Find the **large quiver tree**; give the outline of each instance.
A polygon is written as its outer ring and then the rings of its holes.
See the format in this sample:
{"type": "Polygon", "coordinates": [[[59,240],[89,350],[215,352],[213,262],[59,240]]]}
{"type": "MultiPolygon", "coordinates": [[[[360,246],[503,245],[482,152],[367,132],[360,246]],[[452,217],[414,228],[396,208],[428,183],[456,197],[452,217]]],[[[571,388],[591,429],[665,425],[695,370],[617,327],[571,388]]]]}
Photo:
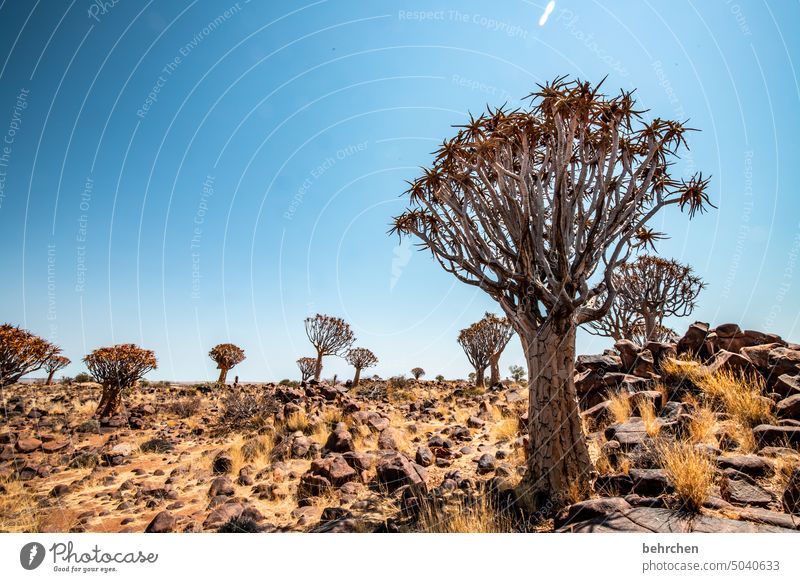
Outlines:
{"type": "Polygon", "coordinates": [[[523,489],[534,506],[556,508],[568,501],[570,491],[586,489],[591,462],[581,426],[573,377],[576,327],[605,315],[616,295],[611,275],[629,256],[633,248],[659,238],[646,224],[663,208],[676,204],[693,215],[707,204],[706,182],[700,174],[685,181],[670,176],[671,162],[684,142],[686,129],[680,122],[657,119],[645,122],[629,91],[610,98],[588,83],[559,78],[533,92],[530,110],[494,110],[471,120],[438,150],[434,164],[408,188],[410,208],[394,219],[393,232],[416,236],[445,270],[464,283],[480,287],[498,302],[521,339],[529,370],[528,460],[523,489]],[[606,301],[597,305],[592,299],[607,290],[606,301]]]}

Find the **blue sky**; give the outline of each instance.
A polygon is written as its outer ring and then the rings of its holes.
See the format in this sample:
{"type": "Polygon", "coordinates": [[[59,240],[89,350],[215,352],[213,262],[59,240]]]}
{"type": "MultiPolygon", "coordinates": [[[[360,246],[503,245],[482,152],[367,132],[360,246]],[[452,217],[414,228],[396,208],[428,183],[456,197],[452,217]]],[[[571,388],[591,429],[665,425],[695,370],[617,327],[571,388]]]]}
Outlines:
{"type": "MultiPolygon", "coordinates": [[[[425,254],[386,235],[390,221],[403,207],[402,190],[453,125],[489,104],[516,104],[539,83],[566,74],[596,81],[608,75],[607,89],[636,88],[640,103],[656,116],[689,120],[691,150],[676,167],[684,176],[698,170],[713,176],[709,194],[719,208],[690,221],[676,210],[666,211],[653,225],[672,236],[659,245],[660,254],[692,264],[708,284],[692,317],[670,322],[680,332],[694,319],[772,331],[800,342],[800,203],[796,182],[800,125],[799,42],[800,3],[792,2],[583,2],[559,0],[544,26],[538,25],[546,2],[413,1],[149,2],[54,2],[5,0],[0,3],[0,266],[0,320],[18,323],[60,344],[75,363],[65,373],[81,371],[80,358],[92,348],[132,341],[156,351],[160,368],[148,377],[201,380],[216,377],[206,351],[217,342],[232,341],[243,347],[249,358],[235,370],[245,380],[296,378],[295,358],[313,354],[301,322],[316,311],[344,317],[353,325],[360,346],[371,348],[382,361],[374,371],[386,377],[420,365],[432,376],[465,377],[470,368],[455,339],[459,330],[496,307],[481,291],[457,283],[425,254]]],[[[341,358],[328,358],[323,375],[349,377],[351,371],[341,358]]],[[[581,333],[578,351],[600,351],[610,343],[581,333]]],[[[524,361],[515,340],[502,361],[503,368],[524,361]]]]}

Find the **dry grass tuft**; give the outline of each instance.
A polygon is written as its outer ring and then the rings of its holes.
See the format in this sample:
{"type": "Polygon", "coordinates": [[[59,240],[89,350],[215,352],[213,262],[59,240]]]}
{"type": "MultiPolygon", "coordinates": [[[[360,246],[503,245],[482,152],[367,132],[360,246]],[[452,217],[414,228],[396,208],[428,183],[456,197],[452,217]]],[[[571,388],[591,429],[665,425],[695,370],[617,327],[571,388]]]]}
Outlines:
{"type": "Polygon", "coordinates": [[[521,429],[519,419],[515,417],[511,417],[509,418],[505,418],[495,423],[491,430],[492,439],[496,442],[514,440],[519,436],[521,429]]]}
{"type": "Polygon", "coordinates": [[[694,383],[704,375],[702,364],[689,356],[685,354],[677,358],[665,358],[660,364],[660,368],[662,380],[670,385],[679,385],[685,381],[694,383]]]}
{"type": "Polygon", "coordinates": [[[711,409],[705,406],[698,406],[693,413],[693,417],[688,426],[688,437],[691,442],[697,444],[709,444],[714,446],[718,446],[718,440],[715,434],[717,423],[716,413],[711,409]]]}
{"type": "Polygon", "coordinates": [[[514,531],[513,523],[508,515],[497,510],[486,495],[470,500],[462,498],[450,502],[445,509],[437,511],[436,507],[428,501],[422,500],[418,526],[420,531],[431,533],[508,533],[514,531]]]}
{"type": "Polygon", "coordinates": [[[313,432],[313,428],[306,414],[300,410],[291,414],[283,423],[283,427],[285,432],[293,433],[294,432],[300,431],[306,434],[313,432]]]}
{"type": "Polygon", "coordinates": [[[680,441],[674,441],[661,445],[659,451],[664,469],[674,486],[676,494],[683,504],[683,508],[693,511],[699,511],[709,494],[713,483],[715,468],[714,464],[708,456],[696,448],[692,443],[680,441]]]}
{"type": "Polygon", "coordinates": [[[650,399],[638,398],[636,404],[639,415],[642,419],[645,428],[645,432],[651,437],[654,437],[658,435],[661,429],[661,423],[655,411],[653,403],[650,399]]]}
{"type": "Polygon", "coordinates": [[[609,394],[609,407],[608,409],[615,423],[625,423],[630,417],[632,412],[632,408],[629,394],[623,391],[617,391],[609,394]]]}
{"type": "Polygon", "coordinates": [[[774,421],[771,411],[772,405],[771,401],[763,396],[765,383],[761,375],[740,373],[728,371],[719,371],[699,376],[696,383],[708,400],[743,425],[751,428],[762,423],[768,423],[774,421]]]}
{"type": "Polygon", "coordinates": [[[3,492],[0,496],[0,531],[8,533],[34,533],[42,531],[42,526],[45,516],[32,494],[24,487],[22,482],[14,480],[2,480],[0,484],[0,488],[3,492]]]}

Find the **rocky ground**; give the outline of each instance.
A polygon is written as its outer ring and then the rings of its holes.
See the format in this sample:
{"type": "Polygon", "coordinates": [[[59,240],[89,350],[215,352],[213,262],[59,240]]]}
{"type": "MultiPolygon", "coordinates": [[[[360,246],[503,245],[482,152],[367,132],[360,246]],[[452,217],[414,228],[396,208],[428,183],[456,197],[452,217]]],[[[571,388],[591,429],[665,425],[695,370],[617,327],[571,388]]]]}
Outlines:
{"type": "Polygon", "coordinates": [[[519,509],[517,485],[524,471],[526,388],[509,381],[484,390],[449,381],[369,380],[354,390],[345,386],[274,384],[219,388],[146,383],[127,397],[127,413],[101,423],[92,418],[100,388],[92,383],[48,386],[20,384],[3,391],[0,431],[0,531],[194,532],[205,531],[304,531],[327,532],[459,531],[786,531],[800,531],[800,347],[775,336],[726,325],[711,330],[698,322],[676,343],[650,343],[645,350],[623,340],[604,355],[578,357],[575,376],[595,470],[591,494],[578,493],[561,512],[528,514],[519,509]]]}

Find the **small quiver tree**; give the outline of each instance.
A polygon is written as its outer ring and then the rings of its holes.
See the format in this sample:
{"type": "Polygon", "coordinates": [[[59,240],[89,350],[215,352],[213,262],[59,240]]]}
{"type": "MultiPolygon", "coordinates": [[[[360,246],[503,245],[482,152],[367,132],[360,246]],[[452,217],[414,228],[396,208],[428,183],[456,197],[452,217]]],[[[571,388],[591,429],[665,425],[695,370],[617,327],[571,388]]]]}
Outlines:
{"type": "Polygon", "coordinates": [[[319,381],[322,369],[322,358],[327,355],[345,355],[350,347],[355,342],[355,337],[349,325],[343,319],[327,315],[318,314],[305,320],[305,329],[309,340],[315,348],[317,352],[314,375],[314,380],[319,381]]]}
{"type": "Polygon", "coordinates": [[[296,362],[301,374],[301,381],[304,382],[306,381],[314,375],[316,364],[316,359],[311,357],[300,357],[296,362]]]}
{"type": "Polygon", "coordinates": [[[483,325],[483,321],[479,321],[460,331],[458,338],[458,342],[466,354],[468,360],[475,370],[475,383],[476,387],[484,387],[485,383],[485,370],[489,365],[490,359],[495,352],[496,344],[492,335],[487,328],[483,325]]]}
{"type": "Polygon", "coordinates": [[[38,370],[45,366],[49,359],[60,353],[60,348],[28,331],[9,324],[2,324],[0,328],[0,388],[16,383],[21,377],[38,370]]]}
{"type": "Polygon", "coordinates": [[[120,412],[123,404],[122,400],[124,395],[131,390],[144,375],[157,367],[157,361],[153,351],[141,348],[133,344],[121,344],[115,346],[96,349],[84,358],[85,364],[96,381],[102,385],[102,395],[95,414],[100,418],[108,418],[120,412]]]}
{"type": "Polygon", "coordinates": [[[489,335],[489,341],[493,343],[495,347],[495,351],[490,358],[490,379],[489,384],[492,386],[500,382],[499,361],[503,352],[514,333],[513,328],[507,318],[497,316],[491,313],[486,313],[482,321],[482,325],[486,328],[485,332],[489,335]]]}
{"type": "Polygon", "coordinates": [[[58,355],[53,355],[47,359],[43,367],[48,374],[46,381],[46,385],[52,384],[55,372],[59,371],[67,366],[71,363],[70,359],[64,356],[58,355]]]}
{"type": "Polygon", "coordinates": [[[416,367],[411,369],[411,373],[415,379],[415,380],[419,380],[421,377],[425,375],[425,370],[420,367],[416,367]]]}
{"type": "Polygon", "coordinates": [[[238,364],[245,360],[245,353],[241,348],[231,343],[225,343],[217,345],[209,351],[209,357],[216,363],[220,373],[217,384],[225,385],[228,371],[238,364]]]}
{"type": "Polygon", "coordinates": [[[347,362],[355,368],[355,374],[352,383],[352,387],[358,386],[360,381],[360,374],[362,369],[373,367],[378,364],[378,359],[373,352],[365,348],[355,348],[348,351],[346,358],[347,362]]]}

